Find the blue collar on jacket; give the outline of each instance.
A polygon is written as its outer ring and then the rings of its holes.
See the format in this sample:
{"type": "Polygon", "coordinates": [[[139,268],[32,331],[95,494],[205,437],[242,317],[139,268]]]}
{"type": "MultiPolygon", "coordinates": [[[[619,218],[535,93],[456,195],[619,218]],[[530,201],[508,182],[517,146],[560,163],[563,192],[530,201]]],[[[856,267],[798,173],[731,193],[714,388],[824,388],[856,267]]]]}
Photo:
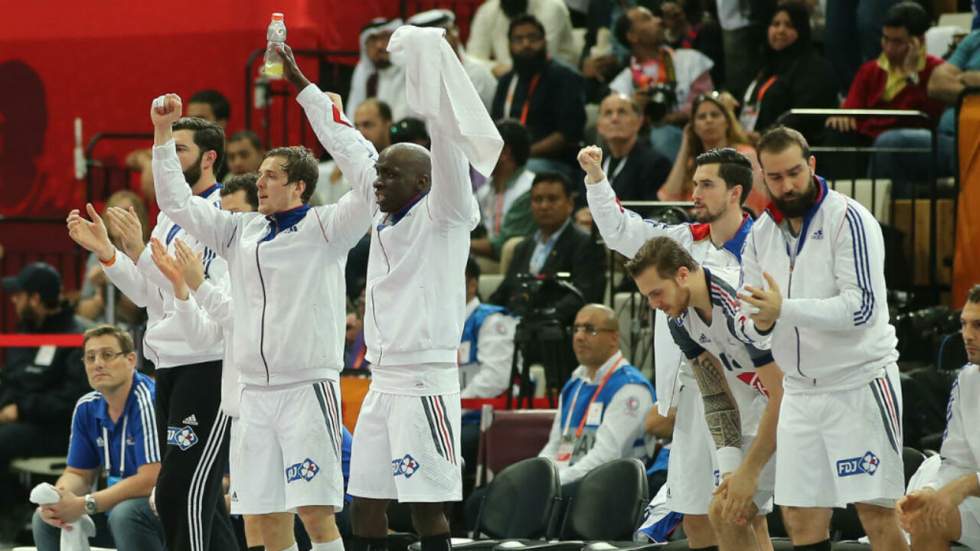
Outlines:
{"type": "Polygon", "coordinates": [[[383,224],[379,224],[379,230],[386,226],[391,226],[396,224],[407,215],[409,211],[430,192],[428,191],[420,192],[411,198],[402,208],[395,212],[387,215],[383,224]]]}
{"type": "Polygon", "coordinates": [[[269,222],[269,232],[261,241],[270,241],[279,234],[284,232],[295,226],[301,220],[306,216],[307,212],[311,207],[307,204],[303,204],[292,209],[271,214],[265,217],[269,222]]]}
{"type": "Polygon", "coordinates": [[[753,220],[751,216],[744,214],[742,223],[731,239],[724,243],[722,247],[730,252],[741,262],[741,258],[745,240],[749,233],[753,225],[753,220]]]}
{"type": "MultiPolygon", "coordinates": [[[[797,253],[801,250],[804,244],[809,226],[811,222],[829,193],[829,189],[824,179],[817,175],[813,176],[817,184],[817,197],[815,202],[804,215],[803,222],[797,245],[797,253]]],[[[779,225],[786,221],[785,216],[776,207],[774,203],[770,203],[765,212],[779,225]]]]}

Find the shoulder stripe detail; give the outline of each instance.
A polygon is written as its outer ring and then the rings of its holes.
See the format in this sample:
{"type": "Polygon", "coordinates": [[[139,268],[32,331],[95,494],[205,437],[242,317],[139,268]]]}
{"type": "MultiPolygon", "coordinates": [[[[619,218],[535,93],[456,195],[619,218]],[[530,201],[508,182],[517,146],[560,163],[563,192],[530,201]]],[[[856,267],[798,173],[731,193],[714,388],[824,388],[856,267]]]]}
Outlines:
{"type": "Polygon", "coordinates": [[[855,326],[859,326],[869,322],[873,314],[875,305],[875,298],[871,283],[870,266],[868,255],[867,239],[863,222],[859,213],[849,204],[846,209],[845,217],[850,231],[851,236],[857,283],[861,293],[861,302],[859,310],[853,313],[853,321],[855,326]]]}
{"type": "Polygon", "coordinates": [[[76,408],[82,404],[85,403],[97,400],[101,398],[101,394],[94,390],[85,394],[78,399],[75,406],[76,408]]]}
{"type": "Polygon", "coordinates": [[[160,462],[159,442],[157,436],[156,416],[153,401],[151,395],[147,386],[141,383],[137,385],[136,394],[140,418],[143,430],[143,439],[144,459],[146,463],[160,462]]]}

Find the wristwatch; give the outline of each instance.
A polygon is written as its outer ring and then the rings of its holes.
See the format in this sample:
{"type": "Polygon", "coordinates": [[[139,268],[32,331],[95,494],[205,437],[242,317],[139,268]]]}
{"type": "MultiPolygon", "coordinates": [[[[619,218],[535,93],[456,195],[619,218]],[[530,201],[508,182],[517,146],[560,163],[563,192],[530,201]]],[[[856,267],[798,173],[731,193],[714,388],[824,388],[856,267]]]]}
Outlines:
{"type": "Polygon", "coordinates": [[[92,494],[86,494],[84,497],[84,505],[85,513],[89,515],[93,515],[97,513],[97,506],[95,498],[92,494]]]}

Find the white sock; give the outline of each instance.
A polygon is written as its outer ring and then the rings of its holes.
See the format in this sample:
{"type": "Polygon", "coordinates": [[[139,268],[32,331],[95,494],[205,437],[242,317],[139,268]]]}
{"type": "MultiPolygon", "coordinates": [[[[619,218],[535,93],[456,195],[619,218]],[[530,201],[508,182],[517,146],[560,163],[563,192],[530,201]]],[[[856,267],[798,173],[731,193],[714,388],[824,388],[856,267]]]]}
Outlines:
{"type": "Polygon", "coordinates": [[[298,543],[294,542],[291,546],[284,549],[282,550],[285,551],[299,551],[298,543]]]}
{"type": "Polygon", "coordinates": [[[338,538],[328,542],[318,543],[312,542],[312,551],[344,551],[344,546],[342,538],[338,538]]]}

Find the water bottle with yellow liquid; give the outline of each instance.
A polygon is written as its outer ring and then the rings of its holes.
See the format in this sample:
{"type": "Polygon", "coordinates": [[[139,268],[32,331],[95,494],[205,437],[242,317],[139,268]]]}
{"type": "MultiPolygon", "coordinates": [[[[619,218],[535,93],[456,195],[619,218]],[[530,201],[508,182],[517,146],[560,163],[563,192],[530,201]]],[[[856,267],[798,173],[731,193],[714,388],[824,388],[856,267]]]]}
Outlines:
{"type": "Polygon", "coordinates": [[[265,54],[264,75],[270,79],[281,79],[283,75],[283,62],[275,47],[276,44],[285,44],[286,38],[286,28],[284,22],[284,14],[276,12],[272,14],[272,18],[267,30],[267,48],[265,54]]]}

